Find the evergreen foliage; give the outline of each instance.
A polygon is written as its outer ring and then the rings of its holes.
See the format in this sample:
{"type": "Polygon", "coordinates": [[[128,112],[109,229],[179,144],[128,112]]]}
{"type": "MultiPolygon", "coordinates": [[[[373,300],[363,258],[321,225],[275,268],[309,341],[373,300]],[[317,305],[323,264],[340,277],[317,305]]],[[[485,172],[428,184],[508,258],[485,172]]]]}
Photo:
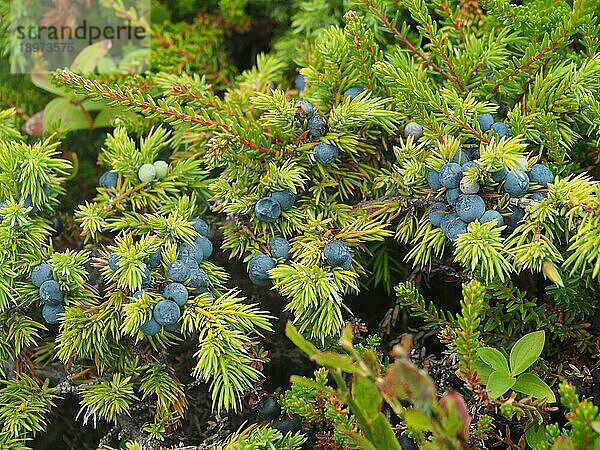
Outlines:
{"type": "MultiPolygon", "coordinates": [[[[264,0],[154,1],[151,21],[120,1],[102,2],[115,17],[142,27],[151,37],[151,48],[131,52],[114,72],[110,53],[95,43],[86,50],[95,57],[51,73],[0,77],[0,396],[0,448],[31,448],[60,412],[59,398],[74,397],[83,421],[111,427],[97,448],[168,448],[188,437],[178,434],[194,412],[198,385],[204,388],[208,412],[221,427],[226,413],[240,418],[258,403],[270,357],[260,342],[280,336],[279,311],[290,340],[320,368],[288,367],[289,373],[313,373],[313,377],[294,375],[287,390],[276,394],[282,416],[226,430],[208,442],[216,449],[301,449],[307,442],[326,448],[397,449],[416,443],[423,449],[489,448],[594,449],[599,443],[598,313],[600,306],[600,30],[598,1],[486,0],[472,2],[409,0],[308,0],[283,3],[264,0]],[[401,319],[431,330],[445,348],[425,371],[419,349],[396,337],[409,329],[401,319]],[[373,311],[369,324],[383,318],[376,336],[360,337],[366,327],[351,315],[372,300],[373,311]],[[31,277],[33,268],[47,263],[52,296],[31,277]],[[282,432],[281,422],[302,419],[301,431],[282,432]],[[164,291],[178,282],[187,295],[164,291]],[[378,301],[379,292],[396,294],[390,302],[378,301]],[[462,298],[448,293],[460,283],[462,298]],[[241,54],[252,53],[252,61],[239,62],[241,54]]],[[[14,44],[4,23],[0,50],[5,64],[14,44]]],[[[8,13],[8,1],[1,1],[0,12],[8,13]]]]}

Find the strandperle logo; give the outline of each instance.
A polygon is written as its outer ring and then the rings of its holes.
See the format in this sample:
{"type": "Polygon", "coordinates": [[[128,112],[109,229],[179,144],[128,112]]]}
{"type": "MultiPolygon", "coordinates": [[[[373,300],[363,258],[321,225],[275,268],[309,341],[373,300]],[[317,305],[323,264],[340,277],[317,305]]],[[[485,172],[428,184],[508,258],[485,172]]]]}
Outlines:
{"type": "Polygon", "coordinates": [[[25,0],[11,0],[10,27],[12,41],[10,63],[11,73],[47,72],[65,68],[76,71],[106,73],[125,72],[143,72],[149,68],[150,58],[150,0],[112,1],[75,0],[69,1],[39,0],[32,2],[25,0]]]}
{"type": "Polygon", "coordinates": [[[66,26],[17,26],[16,30],[17,38],[21,40],[30,39],[43,39],[49,41],[74,39],[87,41],[89,46],[99,39],[112,39],[143,40],[146,36],[146,30],[140,26],[136,26],[129,22],[125,25],[115,27],[111,26],[107,26],[101,27],[89,24],[85,18],[81,24],[74,28],[66,26]]]}

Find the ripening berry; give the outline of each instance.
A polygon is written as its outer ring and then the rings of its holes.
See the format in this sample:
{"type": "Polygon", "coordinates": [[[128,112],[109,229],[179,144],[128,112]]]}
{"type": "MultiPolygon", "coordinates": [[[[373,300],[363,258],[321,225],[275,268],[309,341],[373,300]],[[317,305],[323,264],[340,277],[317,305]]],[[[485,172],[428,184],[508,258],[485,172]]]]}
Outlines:
{"type": "Polygon", "coordinates": [[[459,220],[456,212],[450,212],[452,213],[447,213],[443,218],[440,224],[443,233],[445,234],[447,233],[447,229],[450,223],[456,220],[459,220]]]}
{"type": "Polygon", "coordinates": [[[463,169],[459,164],[451,162],[444,165],[440,170],[440,182],[445,188],[451,189],[458,188],[460,181],[463,177],[463,169]]]}
{"type": "Polygon", "coordinates": [[[536,192],[531,194],[530,199],[535,201],[540,202],[546,199],[548,197],[544,194],[539,192],[536,192]]]}
{"type": "Polygon", "coordinates": [[[308,124],[308,129],[311,135],[316,138],[320,137],[328,133],[328,126],[327,121],[324,117],[320,116],[314,116],[309,119],[308,124]]]}
{"type": "Polygon", "coordinates": [[[440,173],[432,169],[429,169],[427,175],[427,181],[430,188],[436,190],[440,189],[442,186],[440,182],[439,174],[440,173]]]}
{"type": "Polygon", "coordinates": [[[269,196],[260,199],[256,204],[254,209],[256,217],[261,221],[269,223],[275,222],[279,218],[281,214],[281,207],[278,202],[269,196]]]}
{"type": "Polygon", "coordinates": [[[174,301],[165,299],[158,302],[155,306],[153,312],[153,317],[156,322],[160,325],[164,326],[171,325],[175,324],[179,319],[181,314],[179,306],[174,301]]]}
{"type": "Polygon", "coordinates": [[[193,294],[198,295],[205,292],[209,289],[211,285],[210,280],[208,275],[203,269],[198,268],[190,270],[189,286],[193,288],[193,294]]]}
{"type": "Polygon", "coordinates": [[[299,432],[302,428],[302,420],[300,416],[295,414],[291,417],[287,414],[284,414],[282,418],[272,421],[271,427],[279,431],[284,435],[288,433],[294,433],[299,432]]]}
{"type": "Polygon", "coordinates": [[[187,302],[189,293],[186,287],[180,283],[174,282],[166,285],[163,291],[163,296],[165,299],[174,301],[178,306],[183,306],[187,302]]]}
{"type": "Polygon", "coordinates": [[[179,247],[178,255],[178,259],[183,261],[189,265],[192,260],[198,263],[202,262],[204,258],[204,253],[201,247],[195,243],[195,242],[191,244],[183,242],[179,247]]]}
{"type": "Polygon", "coordinates": [[[429,220],[433,226],[439,227],[442,221],[446,215],[447,207],[444,203],[436,202],[430,207],[428,215],[429,220]]]}
{"type": "MultiPolygon", "coordinates": [[[[203,259],[208,259],[212,255],[213,251],[213,245],[211,241],[207,237],[203,236],[197,236],[194,241],[194,245],[199,248],[203,255],[203,259]]],[[[202,261],[197,261],[200,262],[202,261]]]]}
{"type": "Polygon", "coordinates": [[[52,280],[52,272],[50,267],[47,263],[43,263],[36,266],[32,269],[31,276],[31,281],[35,286],[39,288],[46,281],[52,280]]]}
{"type": "Polygon", "coordinates": [[[268,246],[269,251],[272,257],[275,258],[289,259],[291,247],[289,242],[285,239],[281,237],[275,237],[269,241],[268,246]]]}
{"type": "Polygon", "coordinates": [[[156,268],[160,267],[162,259],[162,250],[159,248],[158,250],[149,256],[149,260],[148,263],[151,268],[156,268]]]}
{"type": "Polygon", "coordinates": [[[64,307],[60,304],[44,304],[42,308],[42,316],[48,324],[54,324],[58,323],[59,319],[58,315],[64,313],[64,307]]]}
{"type": "Polygon", "coordinates": [[[348,257],[340,267],[345,270],[350,270],[351,265],[353,260],[351,253],[348,257]]]}
{"type": "Polygon", "coordinates": [[[320,164],[327,165],[334,163],[338,159],[339,155],[339,149],[333,145],[322,142],[315,146],[314,151],[314,158],[316,162],[320,164]]]}
{"type": "Polygon", "coordinates": [[[512,231],[518,226],[518,222],[524,217],[525,213],[524,209],[520,207],[516,206],[512,206],[508,209],[512,212],[509,216],[504,219],[507,227],[507,230],[512,231]]]}
{"type": "Polygon", "coordinates": [[[449,222],[446,228],[445,234],[448,239],[452,242],[456,242],[458,236],[462,234],[467,232],[467,223],[466,223],[460,219],[457,219],[449,222]]]}
{"type": "Polygon", "coordinates": [[[503,217],[498,211],[494,210],[487,210],[479,219],[480,224],[481,223],[487,223],[495,220],[497,222],[497,226],[499,227],[504,225],[504,219],[503,217]]]}
{"type": "Polygon", "coordinates": [[[471,160],[467,161],[462,164],[463,171],[465,171],[470,168],[474,168],[477,167],[477,163],[471,160]]]}
{"type": "Polygon", "coordinates": [[[275,397],[271,396],[267,396],[260,400],[257,406],[257,412],[259,417],[264,420],[272,420],[278,418],[281,412],[281,409],[275,397]]]}
{"type": "Polygon", "coordinates": [[[147,321],[140,327],[140,331],[145,335],[149,336],[156,335],[160,330],[160,325],[152,318],[147,321]]]}
{"type": "Polygon", "coordinates": [[[165,177],[167,175],[168,171],[168,163],[162,160],[158,160],[153,163],[155,170],[155,172],[156,178],[161,179],[165,177]]]}
{"type": "Polygon", "coordinates": [[[279,203],[282,211],[286,211],[290,209],[295,203],[296,199],[296,195],[289,189],[285,189],[281,190],[275,191],[271,194],[271,198],[279,203]]]}
{"type": "Polygon", "coordinates": [[[29,215],[31,216],[35,214],[39,211],[39,208],[35,205],[33,205],[33,201],[32,200],[31,195],[28,195],[24,197],[22,196],[20,197],[19,202],[23,202],[22,203],[25,208],[31,208],[30,212],[29,210],[29,215]]]}
{"type": "Polygon", "coordinates": [[[491,129],[493,133],[497,136],[501,138],[506,138],[511,137],[511,135],[510,128],[505,123],[501,122],[496,122],[492,124],[491,129]]]}
{"type": "Polygon", "coordinates": [[[420,139],[423,135],[423,127],[416,122],[412,121],[414,122],[411,122],[407,123],[404,129],[404,136],[408,138],[408,136],[413,136],[414,140],[416,140],[420,139]]]}
{"type": "Polygon", "coordinates": [[[295,86],[298,91],[303,91],[305,88],[305,78],[303,75],[299,74],[298,74],[295,79],[295,86]]]}
{"type": "Polygon", "coordinates": [[[455,188],[453,189],[447,189],[446,192],[446,200],[449,205],[454,206],[455,206],[458,199],[461,194],[461,192],[460,188],[455,188]]]}
{"type": "Polygon", "coordinates": [[[553,182],[554,178],[554,175],[550,169],[546,166],[542,164],[536,164],[531,167],[529,174],[529,178],[532,182],[544,187],[547,187],[548,184],[553,182]]]}
{"type": "Polygon", "coordinates": [[[509,172],[505,169],[502,169],[498,171],[492,173],[491,176],[493,180],[494,181],[499,183],[503,181],[506,177],[508,173],[509,172]]]}
{"type": "Polygon", "coordinates": [[[463,177],[460,182],[459,187],[461,192],[465,194],[475,194],[480,191],[480,187],[479,183],[469,181],[467,177],[463,177]]]}
{"type": "Polygon", "coordinates": [[[52,305],[57,305],[61,303],[63,299],[64,295],[60,288],[59,283],[53,280],[48,280],[41,284],[39,290],[39,294],[42,301],[47,304],[52,305]]]}
{"type": "Polygon", "coordinates": [[[364,89],[360,86],[353,86],[344,91],[343,95],[349,97],[350,99],[354,99],[355,97],[364,91],[364,89]]]}
{"type": "Polygon", "coordinates": [[[248,270],[248,274],[250,279],[252,283],[258,286],[264,286],[268,285],[270,278],[268,271],[275,267],[275,263],[273,259],[269,256],[265,254],[258,254],[251,259],[249,263],[248,270]]]}
{"type": "Polygon", "coordinates": [[[490,129],[494,123],[494,120],[492,115],[488,113],[482,113],[484,114],[479,114],[477,117],[478,122],[482,131],[484,132],[490,129]]]}
{"type": "Polygon", "coordinates": [[[108,257],[108,265],[110,269],[114,271],[118,270],[119,266],[118,264],[119,258],[119,256],[115,253],[110,253],[108,257]]]}
{"type": "Polygon", "coordinates": [[[302,121],[311,119],[314,115],[314,108],[312,104],[307,100],[298,100],[295,104],[296,114],[296,118],[302,121]]]}
{"type": "Polygon", "coordinates": [[[326,262],[330,265],[335,267],[338,266],[342,266],[347,259],[350,255],[350,250],[344,242],[340,240],[333,240],[325,245],[323,252],[326,262]]]}
{"type": "Polygon", "coordinates": [[[171,325],[167,325],[163,327],[164,330],[170,332],[176,332],[179,327],[179,322],[176,323],[171,325]]]}
{"type": "Polygon", "coordinates": [[[117,185],[118,175],[116,172],[112,171],[108,171],[103,173],[100,177],[99,182],[100,187],[105,188],[116,188],[117,185]]]}
{"type": "Polygon", "coordinates": [[[151,271],[147,268],[146,267],[142,276],[141,288],[147,288],[151,282],[152,280],[152,276],[151,271]]]}
{"type": "Polygon", "coordinates": [[[452,162],[462,165],[470,160],[468,153],[464,150],[462,149],[458,149],[455,153],[452,159],[452,162]]]}
{"type": "Polygon", "coordinates": [[[188,279],[190,274],[190,269],[189,265],[184,262],[185,261],[177,260],[171,263],[170,263],[167,269],[167,274],[169,279],[176,282],[182,283],[188,279]]]}
{"type": "Polygon", "coordinates": [[[478,219],[483,215],[486,209],[485,202],[479,195],[466,194],[460,196],[456,204],[456,211],[460,219],[465,222],[468,223],[478,219]]]}
{"type": "Polygon", "coordinates": [[[202,236],[203,236],[207,237],[209,233],[209,227],[208,223],[204,220],[200,218],[193,218],[192,220],[195,231],[202,236]]]}
{"type": "Polygon", "coordinates": [[[503,188],[505,192],[513,196],[519,196],[524,194],[527,192],[530,183],[527,175],[523,170],[518,170],[509,172],[506,177],[504,183],[503,188]]]}
{"type": "Polygon", "coordinates": [[[144,164],[139,168],[138,173],[138,178],[139,178],[141,182],[150,182],[156,178],[156,170],[153,164],[144,164]]]}

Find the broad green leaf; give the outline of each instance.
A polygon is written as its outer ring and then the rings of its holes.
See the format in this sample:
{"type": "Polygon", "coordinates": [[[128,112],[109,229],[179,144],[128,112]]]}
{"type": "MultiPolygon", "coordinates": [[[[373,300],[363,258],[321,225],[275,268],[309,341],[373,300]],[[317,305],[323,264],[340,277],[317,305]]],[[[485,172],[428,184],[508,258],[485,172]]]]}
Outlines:
{"type": "Polygon", "coordinates": [[[489,375],[487,386],[486,384],[486,389],[491,398],[498,398],[506,392],[515,384],[516,380],[514,377],[508,374],[496,371],[494,371],[489,375]]]}
{"type": "Polygon", "coordinates": [[[289,321],[286,326],[286,336],[301,350],[309,356],[316,355],[319,351],[316,347],[302,336],[289,321]]]}
{"type": "Polygon", "coordinates": [[[86,74],[93,73],[99,62],[108,52],[112,46],[111,40],[102,40],[83,49],[75,58],[71,66],[71,71],[81,74],[86,74]]]}
{"type": "Polygon", "coordinates": [[[414,409],[407,409],[403,415],[404,422],[408,428],[412,430],[423,431],[431,431],[432,427],[431,418],[421,411],[414,409]]]}
{"type": "Polygon", "coordinates": [[[336,368],[341,370],[347,373],[353,373],[361,371],[357,365],[352,357],[348,355],[343,355],[331,352],[320,352],[311,356],[311,359],[320,365],[330,368],[336,368]]]}
{"type": "Polygon", "coordinates": [[[117,71],[118,69],[117,65],[114,61],[114,60],[109,57],[104,57],[99,60],[99,61],[97,65],[97,71],[98,73],[107,74],[113,73],[117,71]]]}
{"type": "Polygon", "coordinates": [[[533,450],[544,450],[547,448],[548,442],[546,435],[545,426],[533,426],[528,429],[525,434],[527,443],[533,450]]]}
{"type": "Polygon", "coordinates": [[[69,95],[73,96],[73,93],[68,91],[67,89],[56,85],[52,82],[51,75],[49,72],[45,72],[34,69],[31,74],[31,79],[34,85],[46,91],[54,94],[60,96],[65,96],[69,95]]]}
{"type": "Polygon", "coordinates": [[[474,365],[477,372],[477,375],[479,379],[483,384],[487,384],[489,376],[494,370],[492,367],[486,364],[479,360],[475,361],[474,365]]]}
{"type": "MultiPolygon", "coordinates": [[[[109,106],[107,101],[103,99],[95,99],[89,98],[81,101],[81,105],[88,111],[100,111],[105,109],[109,106]]],[[[123,109],[119,107],[112,106],[111,109],[115,108],[115,114],[119,114],[123,109]]]]}
{"type": "Polygon", "coordinates": [[[526,395],[530,395],[535,398],[546,398],[549,403],[554,403],[556,400],[555,396],[551,388],[542,380],[536,375],[532,373],[522,373],[517,379],[512,388],[516,391],[526,395]]]}
{"type": "Polygon", "coordinates": [[[543,349],[545,340],[545,332],[542,330],[540,331],[530,333],[520,338],[513,346],[510,353],[510,365],[511,373],[516,376],[531,366],[539,357],[543,349]]]}
{"type": "Polygon", "coordinates": [[[368,377],[356,374],[354,380],[352,387],[352,396],[359,407],[368,420],[372,419],[380,413],[380,407],[382,400],[382,398],[373,380],[369,379],[368,377]]]}
{"type": "Polygon", "coordinates": [[[501,372],[509,373],[509,368],[508,363],[505,356],[498,350],[494,348],[488,347],[478,348],[477,351],[478,355],[481,359],[484,362],[495,370],[501,372]]]}
{"type": "Polygon", "coordinates": [[[44,130],[47,130],[55,126],[60,122],[59,128],[62,130],[66,130],[70,131],[74,130],[89,129],[91,125],[88,115],[78,106],[74,104],[67,98],[60,97],[54,99],[47,104],[44,110],[43,116],[44,130]]]}
{"type": "Polygon", "coordinates": [[[369,423],[369,429],[364,431],[367,437],[373,444],[377,450],[401,450],[400,445],[390,424],[383,414],[379,413],[374,420],[369,423]]]}

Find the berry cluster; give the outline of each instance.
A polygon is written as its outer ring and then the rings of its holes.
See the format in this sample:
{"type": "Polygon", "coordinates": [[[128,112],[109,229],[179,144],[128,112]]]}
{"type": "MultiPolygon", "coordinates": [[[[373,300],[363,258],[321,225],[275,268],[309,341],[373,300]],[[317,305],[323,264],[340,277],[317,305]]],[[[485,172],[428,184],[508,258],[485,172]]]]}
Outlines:
{"type": "Polygon", "coordinates": [[[142,165],[138,170],[138,177],[141,182],[152,182],[155,178],[160,179],[164,178],[167,174],[168,170],[168,163],[162,160],[158,160],[151,164],[147,163],[142,165]]]}
{"type": "MultiPolygon", "coordinates": [[[[140,327],[140,331],[148,336],[157,334],[162,327],[168,331],[175,331],[181,314],[180,308],[187,303],[190,292],[194,295],[206,294],[209,298],[214,298],[209,291],[211,284],[208,274],[199,267],[199,263],[211,256],[213,252],[213,245],[208,237],[209,229],[208,223],[199,217],[192,220],[197,235],[192,243],[180,243],[178,251],[178,259],[167,265],[166,276],[170,281],[163,289],[163,298],[154,307],[152,317],[140,327]]],[[[143,276],[141,289],[134,293],[134,298],[141,297],[152,281],[152,275],[150,270],[146,268],[143,276]]],[[[162,251],[159,249],[149,257],[146,265],[154,269],[161,267],[162,259],[162,251]]],[[[115,253],[110,253],[108,257],[108,266],[114,271],[119,270],[119,256],[115,253]]]]}
{"type": "MultiPolygon", "coordinates": [[[[448,239],[455,243],[459,235],[466,232],[468,223],[477,220],[482,223],[495,221],[497,227],[506,226],[506,230],[513,230],[526,212],[521,207],[510,206],[505,216],[495,209],[489,209],[480,193],[483,187],[479,183],[471,181],[464,175],[469,171],[478,169],[479,149],[459,149],[450,161],[443,165],[439,171],[430,168],[426,177],[429,188],[436,190],[445,189],[446,203],[436,202],[429,209],[429,220],[435,226],[439,226],[448,239]]],[[[489,188],[494,189],[500,187],[503,192],[513,197],[525,195],[533,184],[543,188],[553,181],[554,175],[548,167],[542,164],[535,164],[528,170],[527,158],[522,158],[518,168],[509,172],[505,169],[489,174],[490,184],[489,188]]],[[[502,122],[494,122],[491,114],[483,114],[477,117],[482,130],[490,130],[500,138],[511,136],[510,129],[502,122]]],[[[416,140],[422,136],[422,127],[412,121],[405,128],[405,136],[412,135],[416,140]]],[[[531,193],[531,200],[542,201],[546,196],[540,192],[531,193]]]]}
{"type": "MultiPolygon", "coordinates": [[[[295,103],[296,113],[296,119],[302,122],[307,122],[307,126],[310,133],[313,137],[317,138],[326,134],[328,130],[327,120],[324,117],[316,115],[313,105],[308,100],[299,100],[295,103]]],[[[319,142],[315,147],[313,153],[313,157],[316,162],[323,165],[328,165],[334,163],[339,157],[340,151],[336,146],[323,142],[319,142]]],[[[354,86],[344,93],[352,98],[362,92],[362,87],[354,86]]]]}
{"type": "MultiPolygon", "coordinates": [[[[115,252],[108,254],[108,260],[107,260],[109,268],[113,271],[116,271],[120,269],[119,262],[119,257],[115,252]]],[[[142,287],[143,289],[147,288],[150,284],[152,280],[152,275],[150,270],[147,266],[144,271],[144,274],[142,278],[142,287]]],[[[148,265],[152,259],[153,254],[149,259],[148,265]]]]}
{"type": "MultiPolygon", "coordinates": [[[[32,216],[38,212],[39,212],[39,207],[33,204],[33,201],[30,194],[19,198],[19,202],[22,203],[25,208],[32,208],[28,215],[32,216]]],[[[42,189],[44,194],[47,199],[50,195],[51,194],[49,186],[43,186],[42,189]]],[[[0,200],[0,210],[4,207],[9,199],[5,198],[2,200],[0,200]]],[[[0,220],[2,220],[2,215],[0,215],[0,220]]]]}
{"type": "Polygon", "coordinates": [[[264,253],[261,253],[255,256],[250,260],[248,268],[248,276],[252,283],[258,286],[263,287],[268,285],[270,281],[269,270],[273,269],[276,264],[275,259],[289,260],[291,247],[290,243],[285,239],[281,237],[274,237],[267,245],[270,255],[270,256],[264,253]]]}
{"type": "MultiPolygon", "coordinates": [[[[287,240],[281,237],[274,237],[267,245],[270,255],[263,253],[259,253],[250,260],[248,267],[248,276],[252,283],[258,286],[263,287],[268,285],[270,281],[269,271],[276,266],[276,259],[280,259],[289,262],[291,246],[287,240]]],[[[335,267],[341,267],[346,270],[349,270],[352,263],[352,257],[349,248],[341,240],[334,240],[325,245],[323,252],[323,256],[328,265],[335,267]]]]}
{"type": "Polygon", "coordinates": [[[56,324],[58,321],[58,315],[64,312],[64,308],[62,304],[64,295],[58,282],[53,279],[51,267],[46,263],[41,263],[33,268],[30,277],[32,284],[39,288],[39,294],[44,305],[42,309],[42,315],[45,321],[50,324],[56,324]]]}
{"type": "Polygon", "coordinates": [[[279,431],[284,435],[288,433],[296,433],[302,430],[302,418],[298,415],[281,414],[281,408],[277,400],[273,395],[269,395],[260,400],[257,406],[257,410],[258,418],[265,421],[271,421],[270,426],[279,431]]]}
{"type": "Polygon", "coordinates": [[[275,222],[281,215],[282,211],[287,211],[295,204],[296,196],[290,189],[284,189],[272,192],[270,196],[263,197],[256,203],[254,209],[256,217],[261,221],[269,223],[275,222]]]}
{"type": "Polygon", "coordinates": [[[208,236],[209,229],[208,224],[202,219],[196,217],[193,221],[197,236],[192,244],[182,243],[179,248],[178,259],[169,264],[167,268],[167,278],[172,281],[166,285],[163,291],[163,299],[155,305],[152,317],[140,329],[145,335],[154,335],[163,327],[168,331],[174,331],[177,327],[177,323],[181,315],[181,309],[188,301],[190,288],[193,295],[207,294],[210,298],[214,298],[209,291],[211,284],[208,274],[199,267],[199,263],[211,256],[213,251],[213,245],[208,236]]]}

